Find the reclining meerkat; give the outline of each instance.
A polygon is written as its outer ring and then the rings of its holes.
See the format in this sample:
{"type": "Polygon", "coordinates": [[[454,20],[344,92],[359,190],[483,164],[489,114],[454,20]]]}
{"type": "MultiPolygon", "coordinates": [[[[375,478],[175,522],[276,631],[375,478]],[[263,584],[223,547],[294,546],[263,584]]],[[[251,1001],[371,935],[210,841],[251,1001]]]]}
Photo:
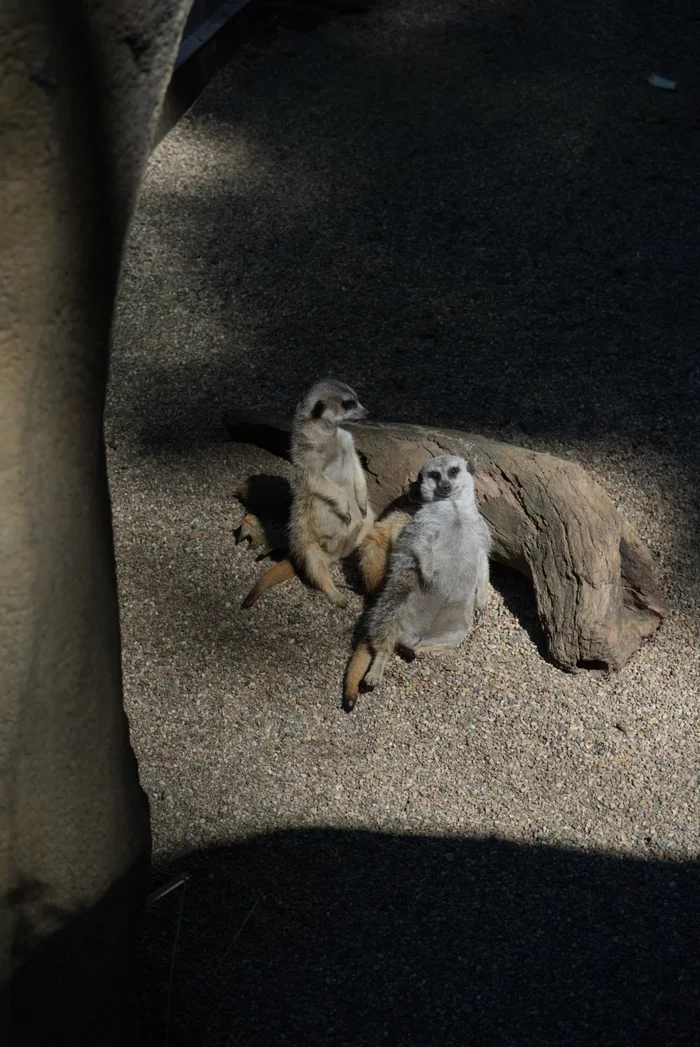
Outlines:
{"type": "MultiPolygon", "coordinates": [[[[365,592],[370,596],[376,594],[386,578],[390,555],[400,534],[416,510],[394,509],[381,519],[377,520],[365,536],[359,550],[359,564],[365,592]]],[[[406,480],[403,489],[403,500],[416,504],[421,504],[421,487],[419,479],[414,481],[406,480]]]]}
{"type": "Polygon", "coordinates": [[[347,597],[335,587],[328,567],[351,554],[361,543],[375,520],[368,502],[365,476],[351,435],[341,424],[360,420],[368,415],[350,386],[332,379],[323,379],[314,385],[296,409],[291,437],[292,482],[292,502],[289,527],[289,558],[278,563],[260,578],[243,602],[243,607],[250,607],[268,588],[300,574],[313,586],[322,591],[333,604],[342,607],[347,605],[347,597]]]}
{"type": "Polygon", "coordinates": [[[378,685],[391,655],[398,646],[414,652],[457,646],[469,632],[476,618],[481,620],[487,603],[491,538],[488,526],[477,508],[471,464],[459,456],[443,455],[428,461],[421,470],[417,484],[423,504],[411,519],[406,519],[405,514],[392,514],[377,525],[373,550],[371,538],[366,539],[363,549],[365,565],[369,564],[367,586],[377,583],[386,544],[392,545],[385,585],[366,617],[366,638],[359,643],[348,665],[344,686],[344,707],[349,711],[355,706],[362,680],[371,688],[378,685]]]}

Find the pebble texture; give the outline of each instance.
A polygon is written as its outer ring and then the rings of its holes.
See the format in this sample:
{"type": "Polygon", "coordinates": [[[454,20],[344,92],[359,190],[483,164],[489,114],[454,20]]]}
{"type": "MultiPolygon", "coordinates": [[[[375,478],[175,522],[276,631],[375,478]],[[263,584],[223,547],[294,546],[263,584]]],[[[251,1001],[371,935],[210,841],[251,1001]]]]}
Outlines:
{"type": "MultiPolygon", "coordinates": [[[[107,424],[123,628],[126,696],[142,778],[151,800],[158,874],[189,869],[171,998],[171,1042],[217,1044],[694,1044],[698,1026],[698,766],[700,666],[698,523],[698,167],[700,23],[691,4],[504,4],[406,1],[325,22],[307,33],[291,23],[237,57],[153,156],[126,258],[116,328],[107,424]],[[486,622],[457,652],[392,662],[381,688],[348,717],[340,709],[341,681],[361,600],[340,612],[295,580],[269,594],[248,613],[239,604],[262,568],[233,538],[241,514],[232,492],[252,472],[281,472],[278,458],[227,441],[221,415],[235,405],[287,412],[315,377],[328,371],[352,383],[376,419],[448,425],[577,460],[600,482],[654,553],[672,615],[620,674],[565,675],[543,659],[531,591],[524,579],[496,567],[486,622]],[[653,70],[679,81],[676,93],[658,92],[645,81],[653,70]]],[[[175,894],[148,915],[143,947],[149,1017],[162,1032],[179,900],[175,894]]]]}

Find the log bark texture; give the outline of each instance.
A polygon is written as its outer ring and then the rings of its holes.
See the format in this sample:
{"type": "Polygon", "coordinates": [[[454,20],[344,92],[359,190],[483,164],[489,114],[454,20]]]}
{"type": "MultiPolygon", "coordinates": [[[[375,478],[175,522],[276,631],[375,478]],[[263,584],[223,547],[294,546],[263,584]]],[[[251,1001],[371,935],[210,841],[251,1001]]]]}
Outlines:
{"type": "MultiPolygon", "coordinates": [[[[460,454],[474,461],[478,503],[494,537],[493,559],[522,573],[533,582],[539,615],[551,660],[566,671],[588,668],[620,669],[670,612],[656,582],[652,554],[627,521],[621,516],[602,487],[577,463],[460,431],[413,425],[369,424],[352,427],[355,441],[365,467],[371,503],[378,514],[401,502],[405,480],[414,477],[428,458],[444,453],[460,454]]],[[[283,456],[288,452],[291,419],[240,410],[225,419],[231,439],[256,444],[283,456]]],[[[261,508],[247,501],[252,513],[261,508]]]]}

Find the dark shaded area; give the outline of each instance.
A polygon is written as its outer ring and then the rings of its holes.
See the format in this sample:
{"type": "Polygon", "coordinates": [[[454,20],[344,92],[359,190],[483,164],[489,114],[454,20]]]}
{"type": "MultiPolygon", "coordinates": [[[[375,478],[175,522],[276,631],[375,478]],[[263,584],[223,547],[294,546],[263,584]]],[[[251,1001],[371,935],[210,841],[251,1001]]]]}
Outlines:
{"type": "Polygon", "coordinates": [[[513,568],[491,561],[490,568],[490,583],[500,593],[506,607],[525,630],[543,659],[549,660],[545,634],[539,618],[534,590],[531,582],[513,568]]]}
{"type": "MultiPolygon", "coordinates": [[[[167,89],[154,139],[154,146],[163,138],[191,107],[209,82],[243,45],[261,35],[266,27],[275,21],[275,7],[266,0],[247,0],[244,6],[225,22],[218,31],[186,60],[177,62],[167,89]]],[[[202,30],[202,26],[213,16],[220,15],[223,0],[194,0],[183,32],[179,60],[183,57],[182,46],[187,44],[202,30]]]]}
{"type": "Polygon", "coordinates": [[[263,526],[273,529],[283,529],[287,526],[292,500],[291,486],[288,479],[279,475],[257,474],[250,476],[237,493],[237,497],[243,502],[247,511],[255,515],[263,526]]]}
{"type": "Polygon", "coordinates": [[[274,424],[265,421],[258,413],[244,411],[234,417],[224,419],[224,423],[231,439],[235,442],[248,443],[267,450],[281,458],[289,460],[291,444],[291,417],[274,416],[274,424]]]}
{"type": "Polygon", "coordinates": [[[273,475],[257,474],[249,477],[236,494],[238,500],[244,506],[246,514],[236,532],[237,543],[248,542],[251,549],[258,551],[257,559],[261,560],[269,556],[274,560],[283,559],[288,549],[288,536],[287,532],[292,498],[290,483],[286,478],[273,475]],[[249,514],[254,517],[254,521],[249,520],[249,514]]]}
{"type": "Polygon", "coordinates": [[[212,437],[225,406],[254,404],[287,410],[315,375],[329,371],[343,375],[364,391],[374,418],[432,422],[485,432],[509,430],[615,442],[619,435],[665,448],[697,466],[699,367],[696,347],[700,300],[697,294],[700,96],[696,57],[700,46],[700,23],[690,2],[662,9],[652,3],[566,4],[547,0],[509,5],[438,3],[420,25],[413,4],[399,3],[342,19],[348,35],[341,50],[306,32],[287,35],[293,49],[239,56],[197,107],[197,128],[229,123],[266,159],[271,182],[255,201],[235,183],[195,197],[162,191],[152,200],[160,233],[182,250],[183,206],[187,212],[187,252],[193,262],[183,295],[215,311],[232,332],[240,329],[238,302],[251,304],[262,325],[243,369],[236,348],[212,349],[205,375],[190,363],[161,368],[155,360],[134,377],[142,395],[132,399],[135,426],[144,448],[174,448],[212,437]],[[656,68],[679,79],[677,93],[654,90],[644,80],[656,68]],[[288,214],[287,193],[308,187],[308,212],[288,214]],[[662,123],[644,122],[651,106],[662,123]],[[408,28],[396,19],[405,8],[408,28]]]}
{"type": "Polygon", "coordinates": [[[134,950],[136,931],[148,882],[148,866],[146,860],[136,863],[97,904],[72,912],[52,903],[50,888],[34,881],[21,883],[6,900],[17,929],[12,945],[12,960],[18,969],[0,995],[0,1011],[8,1018],[12,1032],[9,1047],[43,1047],[55,1043],[70,1043],[79,1047],[118,1047],[137,1043],[137,993],[134,950]],[[50,934],[49,927],[59,928],[50,934]]]}
{"type": "MultiPolygon", "coordinates": [[[[192,874],[184,904],[172,990],[172,1042],[194,1045],[344,1044],[361,1045],[536,1045],[689,1045],[697,1043],[700,974],[697,866],[638,861],[513,844],[494,839],[434,839],[331,830],[281,832],[208,853],[193,853],[158,873],[165,878],[184,868],[192,874]]],[[[172,896],[146,915],[141,947],[153,1043],[160,1043],[169,969],[180,899],[172,896]]]]}

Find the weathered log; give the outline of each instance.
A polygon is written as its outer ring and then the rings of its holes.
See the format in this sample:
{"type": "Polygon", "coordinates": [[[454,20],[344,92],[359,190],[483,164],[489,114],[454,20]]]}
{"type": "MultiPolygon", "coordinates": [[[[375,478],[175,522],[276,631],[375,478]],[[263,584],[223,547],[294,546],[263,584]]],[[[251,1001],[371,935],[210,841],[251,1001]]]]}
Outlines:
{"type": "MultiPolygon", "coordinates": [[[[378,514],[401,499],[406,478],[416,474],[427,458],[443,453],[458,453],[474,460],[477,496],[482,514],[490,525],[494,540],[493,559],[524,574],[533,582],[538,611],[550,659],[567,672],[583,668],[620,669],[670,612],[656,582],[651,553],[599,484],[577,463],[460,431],[412,425],[369,424],[353,427],[356,445],[365,465],[371,502],[378,514]]],[[[225,423],[233,440],[253,443],[282,456],[288,452],[291,423],[286,417],[239,410],[228,417],[225,423]]],[[[261,512],[244,491],[242,498],[251,512],[261,512]]],[[[279,519],[272,528],[279,534],[279,519]]]]}

